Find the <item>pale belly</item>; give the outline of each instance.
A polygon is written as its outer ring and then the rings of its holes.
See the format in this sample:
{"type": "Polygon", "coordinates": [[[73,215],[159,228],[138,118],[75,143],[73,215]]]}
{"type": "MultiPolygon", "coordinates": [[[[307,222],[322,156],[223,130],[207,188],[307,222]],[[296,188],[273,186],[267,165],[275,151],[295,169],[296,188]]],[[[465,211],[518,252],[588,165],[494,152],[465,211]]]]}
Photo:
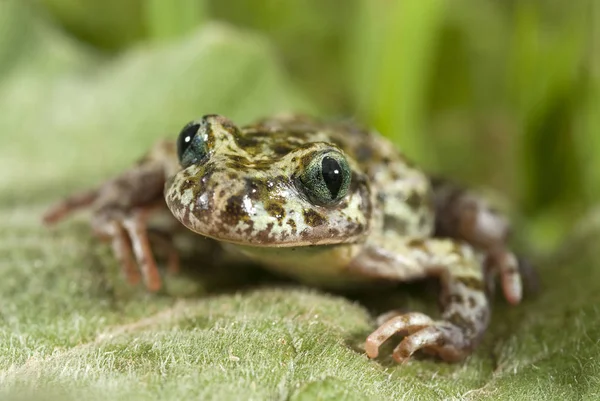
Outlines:
{"type": "Polygon", "coordinates": [[[351,270],[347,267],[352,259],[360,252],[362,245],[341,245],[276,248],[272,247],[252,247],[231,245],[246,256],[262,265],[266,268],[277,273],[291,277],[301,282],[321,287],[337,289],[368,287],[381,280],[364,274],[359,271],[351,270]]]}

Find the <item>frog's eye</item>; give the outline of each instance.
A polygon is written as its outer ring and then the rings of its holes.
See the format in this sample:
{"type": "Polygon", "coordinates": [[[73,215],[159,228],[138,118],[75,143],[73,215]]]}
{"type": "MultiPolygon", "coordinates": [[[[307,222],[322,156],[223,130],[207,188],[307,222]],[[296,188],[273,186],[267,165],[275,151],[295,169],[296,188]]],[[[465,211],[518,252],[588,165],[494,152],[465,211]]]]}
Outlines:
{"type": "Polygon", "coordinates": [[[201,161],[207,156],[206,137],[205,122],[194,121],[187,124],[180,132],[177,142],[177,152],[180,164],[185,168],[201,161]]]}
{"type": "Polygon", "coordinates": [[[341,153],[334,151],[320,154],[313,158],[304,171],[300,176],[300,180],[304,191],[311,201],[317,204],[326,205],[330,205],[337,202],[347,195],[351,177],[351,172],[348,164],[344,156],[341,153]]]}

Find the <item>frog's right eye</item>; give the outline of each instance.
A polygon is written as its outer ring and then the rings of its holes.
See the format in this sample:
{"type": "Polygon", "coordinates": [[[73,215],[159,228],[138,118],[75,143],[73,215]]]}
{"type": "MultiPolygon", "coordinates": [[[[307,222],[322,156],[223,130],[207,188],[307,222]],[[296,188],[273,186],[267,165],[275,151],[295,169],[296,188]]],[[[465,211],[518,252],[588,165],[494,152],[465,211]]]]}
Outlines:
{"type": "Polygon", "coordinates": [[[177,153],[180,164],[184,168],[202,161],[207,155],[205,122],[194,121],[187,124],[180,132],[177,142],[177,153]]]}

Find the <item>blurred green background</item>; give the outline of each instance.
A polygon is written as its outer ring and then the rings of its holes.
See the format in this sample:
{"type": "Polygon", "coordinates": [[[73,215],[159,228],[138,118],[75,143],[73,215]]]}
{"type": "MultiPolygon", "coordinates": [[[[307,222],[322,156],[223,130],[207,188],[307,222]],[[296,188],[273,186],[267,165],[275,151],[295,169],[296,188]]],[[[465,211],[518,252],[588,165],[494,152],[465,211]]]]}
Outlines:
{"type": "Polygon", "coordinates": [[[218,20],[266,36],[287,76],[317,114],[328,117],[352,116],[379,129],[414,159],[429,169],[471,184],[491,187],[507,197],[528,223],[521,228],[533,244],[546,249],[556,243],[600,196],[600,162],[595,153],[600,150],[600,29],[594,25],[600,14],[600,5],[594,0],[563,1],[437,0],[413,1],[355,0],[322,1],[242,0],[138,0],[120,1],[40,0],[40,5],[73,36],[112,57],[142,43],[175,41],[201,26],[218,20]]]}
{"type": "Polygon", "coordinates": [[[211,0],[0,0],[0,389],[74,391],[74,399],[107,400],[258,399],[304,400],[439,399],[600,399],[600,246],[600,158],[600,3],[596,0],[211,0]],[[527,292],[523,304],[512,308],[496,296],[491,325],[480,346],[462,363],[451,365],[425,359],[398,366],[391,361],[389,345],[377,361],[368,360],[361,348],[378,312],[397,307],[435,314],[435,297],[426,285],[408,285],[355,299],[277,281],[256,271],[215,269],[184,258],[182,275],[165,277],[165,292],[155,295],[123,281],[111,250],[92,237],[87,216],[77,216],[49,230],[39,220],[48,205],[72,192],[92,187],[130,166],[159,138],[175,137],[185,122],[207,113],[223,113],[240,124],[281,111],[300,111],[328,118],[352,118],[375,127],[428,170],[484,190],[508,208],[515,223],[516,248],[536,262],[543,288],[536,296],[527,292]]]}

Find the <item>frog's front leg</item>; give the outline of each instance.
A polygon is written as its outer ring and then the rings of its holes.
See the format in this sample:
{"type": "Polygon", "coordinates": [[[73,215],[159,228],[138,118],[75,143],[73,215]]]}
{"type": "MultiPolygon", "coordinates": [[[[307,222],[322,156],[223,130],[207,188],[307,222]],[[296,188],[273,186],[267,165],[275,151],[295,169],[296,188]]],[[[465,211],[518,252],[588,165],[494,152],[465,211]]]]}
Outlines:
{"type": "Polygon", "coordinates": [[[486,268],[489,276],[488,285],[493,286],[495,273],[499,273],[505,298],[512,304],[518,304],[522,297],[522,285],[520,267],[517,258],[507,247],[507,243],[510,227],[507,219],[490,207],[486,200],[474,193],[446,180],[434,179],[432,181],[436,220],[436,236],[454,238],[463,240],[486,253],[486,268]]]}
{"type": "Polygon", "coordinates": [[[440,320],[434,320],[421,313],[409,313],[393,317],[384,323],[367,338],[365,346],[367,354],[371,359],[377,357],[379,348],[383,343],[395,334],[401,334],[405,336],[393,352],[394,359],[399,362],[407,361],[414,352],[421,350],[427,353],[434,354],[447,361],[457,361],[467,356],[477,344],[487,328],[490,316],[489,304],[485,293],[484,278],[481,262],[470,245],[451,239],[443,239],[432,238],[406,240],[395,244],[393,252],[377,247],[369,247],[352,262],[353,267],[374,273],[381,277],[400,280],[436,275],[440,278],[442,290],[440,297],[442,312],[440,320]]]}
{"type": "Polygon", "coordinates": [[[139,164],[103,184],[97,189],[73,195],[51,207],[42,218],[46,224],[53,224],[61,220],[76,210],[86,207],[92,207],[91,225],[95,234],[101,238],[110,241],[115,255],[121,264],[124,274],[130,283],[135,284],[140,281],[140,272],[148,289],[154,291],[161,288],[161,278],[151,248],[151,241],[167,251],[169,259],[169,270],[177,270],[177,259],[176,252],[168,240],[158,233],[148,229],[147,222],[150,216],[159,209],[167,210],[163,199],[163,189],[167,175],[174,167],[174,146],[168,142],[159,142],[139,164]]]}

